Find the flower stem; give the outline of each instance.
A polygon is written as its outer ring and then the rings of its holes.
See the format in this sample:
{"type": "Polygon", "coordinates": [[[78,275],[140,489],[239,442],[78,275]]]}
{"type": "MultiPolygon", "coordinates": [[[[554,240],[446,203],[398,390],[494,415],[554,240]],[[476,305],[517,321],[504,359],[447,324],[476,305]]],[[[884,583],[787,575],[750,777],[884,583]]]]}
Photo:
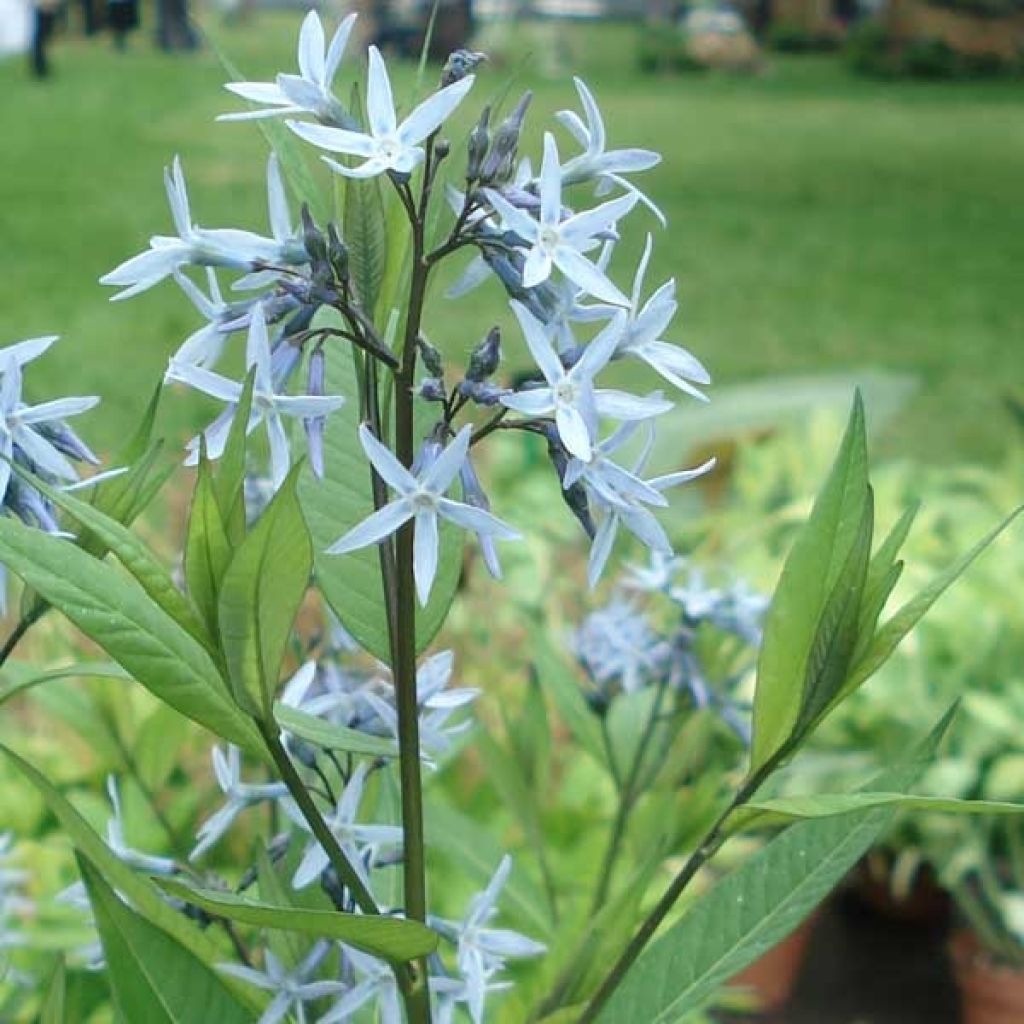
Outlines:
{"type": "Polygon", "coordinates": [[[23,615],[0,650],[0,668],[6,662],[18,644],[32,626],[41,619],[50,606],[44,602],[38,599],[30,610],[23,615]]]}
{"type": "Polygon", "coordinates": [[[598,1016],[631,967],[680,897],[702,868],[713,858],[727,838],[725,824],[734,811],[749,801],[767,778],[789,753],[788,747],[780,751],[745,781],[675,877],[666,891],[632,938],[579,1018],[577,1024],[591,1024],[598,1016]]]}

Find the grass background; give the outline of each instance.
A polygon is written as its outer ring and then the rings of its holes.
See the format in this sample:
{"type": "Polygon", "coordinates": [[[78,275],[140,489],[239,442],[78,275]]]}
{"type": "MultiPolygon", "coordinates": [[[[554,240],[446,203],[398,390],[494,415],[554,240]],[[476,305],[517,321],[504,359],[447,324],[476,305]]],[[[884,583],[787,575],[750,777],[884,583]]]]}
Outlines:
{"type": "MultiPolygon", "coordinates": [[[[666,158],[644,183],[669,216],[670,227],[659,234],[650,288],[669,275],[678,278],[682,306],[673,336],[701,356],[719,384],[783,374],[874,366],[914,372],[922,386],[882,439],[887,450],[935,459],[996,457],[1008,426],[1000,398],[1021,384],[1024,242],[1019,183],[1024,179],[1024,91],[1018,83],[880,83],[856,79],[833,57],[772,58],[764,74],[746,79],[722,76],[648,77],[637,73],[635,28],[610,25],[556,28],[567,66],[580,71],[596,91],[615,142],[659,148],[666,158]]],[[[53,81],[30,82],[21,59],[0,63],[0,122],[4,126],[0,178],[0,343],[50,331],[67,337],[27,380],[33,397],[60,391],[103,394],[106,402],[84,431],[105,447],[114,443],[150,393],[171,351],[199,321],[171,283],[124,304],[110,304],[98,277],[170,226],[160,174],[176,152],[184,161],[198,223],[264,228],[263,139],[254,126],[215,124],[214,116],[236,104],[220,87],[226,76],[210,48],[194,56],[161,56],[139,34],[129,54],[116,55],[105,42],[57,41],[53,81]]],[[[490,67],[477,86],[478,101],[528,86],[536,90],[529,142],[535,146],[553,111],[575,103],[570,74],[541,79],[535,32],[525,32],[514,63],[490,67]]],[[[219,41],[248,77],[260,80],[294,65],[295,15],[263,14],[250,25],[216,29],[219,41]]],[[[483,290],[451,307],[437,296],[434,340],[460,352],[474,343],[502,304],[498,290],[483,290]]],[[[165,408],[171,434],[184,436],[207,414],[199,398],[181,395],[165,408]]],[[[618,257],[621,281],[642,243],[643,226],[633,228],[618,257]]],[[[408,84],[412,69],[397,72],[408,84]]]]}

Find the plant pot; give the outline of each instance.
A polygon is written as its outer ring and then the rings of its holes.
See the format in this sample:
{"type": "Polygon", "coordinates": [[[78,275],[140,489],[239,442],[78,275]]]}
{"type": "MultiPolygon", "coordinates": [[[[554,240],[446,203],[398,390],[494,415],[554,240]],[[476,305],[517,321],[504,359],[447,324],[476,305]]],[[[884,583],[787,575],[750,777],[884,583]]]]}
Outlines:
{"type": "Polygon", "coordinates": [[[758,1012],[771,1013],[782,1007],[789,999],[794,989],[806,956],[809,941],[820,915],[820,909],[810,916],[787,937],[731,979],[729,983],[730,987],[747,989],[751,993],[758,1012]]]}
{"type": "Polygon", "coordinates": [[[930,865],[925,864],[915,871],[908,891],[900,894],[895,891],[892,881],[892,856],[877,852],[863,859],[854,871],[849,890],[859,903],[884,919],[904,924],[931,927],[942,926],[948,919],[951,905],[948,893],[940,886],[930,865]]]}
{"type": "Polygon", "coordinates": [[[950,952],[955,978],[960,992],[963,1024],[1020,1024],[1024,1019],[1024,967],[1017,967],[997,962],[983,949],[973,932],[963,929],[954,932],[950,942],[950,952]]]}

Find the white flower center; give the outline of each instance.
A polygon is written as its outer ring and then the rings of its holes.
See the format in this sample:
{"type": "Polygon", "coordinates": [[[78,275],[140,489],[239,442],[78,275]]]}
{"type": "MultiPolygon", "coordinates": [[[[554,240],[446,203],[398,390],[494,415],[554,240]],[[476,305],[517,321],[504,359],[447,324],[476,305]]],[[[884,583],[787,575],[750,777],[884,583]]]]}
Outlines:
{"type": "Polygon", "coordinates": [[[425,490],[419,490],[411,497],[411,502],[416,511],[428,511],[435,510],[437,506],[437,499],[435,495],[425,490]]]}
{"type": "Polygon", "coordinates": [[[378,145],[378,152],[381,159],[392,164],[396,161],[402,150],[401,144],[395,137],[386,137],[379,140],[378,145]]]}
{"type": "Polygon", "coordinates": [[[560,241],[560,236],[558,228],[550,225],[541,226],[538,236],[538,246],[543,250],[547,252],[553,251],[558,245],[560,241]]]}
{"type": "Polygon", "coordinates": [[[571,378],[566,377],[557,384],[554,389],[554,395],[556,403],[562,405],[571,406],[575,404],[577,397],[577,389],[574,382],[571,378]]]}

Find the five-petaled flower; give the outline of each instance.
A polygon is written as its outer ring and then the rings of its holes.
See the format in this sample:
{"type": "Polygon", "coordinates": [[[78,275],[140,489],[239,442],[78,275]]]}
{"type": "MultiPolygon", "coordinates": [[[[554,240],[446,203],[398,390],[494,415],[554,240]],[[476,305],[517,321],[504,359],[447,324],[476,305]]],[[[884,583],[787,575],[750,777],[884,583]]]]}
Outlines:
{"type": "Polygon", "coordinates": [[[349,167],[325,156],[324,161],[339,174],[355,178],[369,178],[387,171],[408,175],[424,159],[425,151],[422,144],[456,108],[473,85],[474,76],[470,75],[438,91],[421,103],[399,124],[397,118],[390,80],[384,61],[376,47],[370,46],[366,107],[368,131],[364,132],[292,121],[287,124],[300,137],[321,149],[363,159],[359,166],[349,167]]]}
{"type": "Polygon", "coordinates": [[[327,549],[329,554],[344,554],[382,541],[411,520],[415,520],[414,545],[414,575],[420,604],[426,605],[436,575],[439,553],[439,518],[446,519],[467,530],[507,540],[519,539],[519,533],[484,509],[445,497],[467,457],[473,427],[466,425],[436,459],[412,474],[364,423],[359,430],[359,439],[369,460],[379,475],[398,496],[362,521],[327,549]]]}

